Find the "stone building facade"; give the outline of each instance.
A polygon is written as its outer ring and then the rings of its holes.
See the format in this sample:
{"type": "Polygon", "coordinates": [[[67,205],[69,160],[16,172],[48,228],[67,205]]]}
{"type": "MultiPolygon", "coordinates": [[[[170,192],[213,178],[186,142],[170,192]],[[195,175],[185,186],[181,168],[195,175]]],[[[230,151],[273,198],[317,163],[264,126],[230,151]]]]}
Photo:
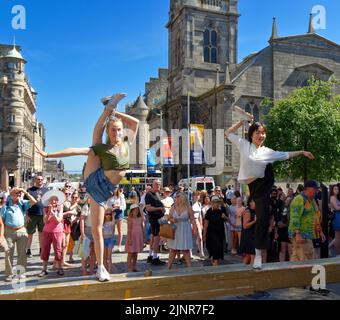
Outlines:
{"type": "Polygon", "coordinates": [[[7,179],[10,185],[19,185],[26,188],[32,182],[28,181],[33,177],[35,172],[43,172],[43,160],[36,153],[34,147],[34,141],[39,147],[44,147],[45,143],[45,133],[44,126],[38,122],[35,116],[36,112],[36,99],[37,93],[30,85],[25,72],[25,66],[26,62],[20,52],[21,48],[17,46],[0,45],[0,154],[1,180],[3,185],[7,179]]]}
{"type": "MultiPolygon", "coordinates": [[[[169,32],[169,61],[167,98],[165,102],[157,106],[163,112],[163,126],[170,136],[173,129],[188,129],[188,123],[204,125],[205,130],[211,129],[213,141],[209,147],[222,166],[221,170],[214,170],[215,165],[207,164],[191,165],[190,169],[191,175],[213,175],[217,184],[223,185],[231,180],[236,181],[239,165],[239,153],[220,133],[238,119],[232,108],[236,105],[254,114],[255,119],[263,120],[263,111],[260,103],[267,97],[277,100],[284,98],[294,89],[305,85],[311,76],[327,81],[333,76],[340,79],[340,45],[314,33],[311,17],[308,32],[300,35],[280,37],[277,31],[275,18],[273,24],[273,30],[267,47],[237,63],[238,22],[240,15],[238,11],[238,0],[170,0],[170,19],[167,25],[169,32]],[[188,101],[190,101],[190,119],[188,119],[188,101]]],[[[171,168],[164,170],[164,184],[175,183],[187,176],[187,165],[182,162],[171,168]]],[[[179,140],[179,160],[187,147],[183,138],[179,140]]],[[[243,135],[247,128],[242,128],[239,133],[243,135]]],[[[149,119],[156,119],[152,115],[149,119]]]]}
{"type": "Polygon", "coordinates": [[[46,160],[44,163],[44,176],[46,183],[58,182],[62,182],[67,180],[68,179],[68,175],[65,171],[65,169],[63,161],[51,160],[46,160]]]}

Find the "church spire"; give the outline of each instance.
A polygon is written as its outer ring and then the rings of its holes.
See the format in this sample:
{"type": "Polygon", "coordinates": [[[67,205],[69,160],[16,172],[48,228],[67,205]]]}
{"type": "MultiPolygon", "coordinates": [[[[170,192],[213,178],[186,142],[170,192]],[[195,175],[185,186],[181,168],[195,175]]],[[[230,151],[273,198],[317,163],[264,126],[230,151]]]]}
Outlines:
{"type": "Polygon", "coordinates": [[[315,33],[315,30],[313,26],[313,17],[312,13],[310,14],[309,25],[308,34],[312,34],[315,33]]]}
{"type": "Polygon", "coordinates": [[[271,36],[270,40],[272,40],[278,38],[277,28],[276,21],[276,17],[273,17],[272,33],[271,36]]]}

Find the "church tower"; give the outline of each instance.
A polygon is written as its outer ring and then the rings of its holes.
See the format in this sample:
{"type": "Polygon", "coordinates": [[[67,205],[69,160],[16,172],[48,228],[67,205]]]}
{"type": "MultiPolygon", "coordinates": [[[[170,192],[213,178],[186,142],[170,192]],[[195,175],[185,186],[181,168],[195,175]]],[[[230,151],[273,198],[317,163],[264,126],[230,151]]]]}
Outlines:
{"type": "Polygon", "coordinates": [[[167,27],[169,31],[169,98],[172,100],[185,95],[189,92],[192,96],[197,96],[214,87],[216,83],[225,78],[225,72],[228,62],[230,71],[232,71],[237,63],[237,46],[238,24],[239,15],[237,8],[238,0],[170,0],[170,15],[167,27]]]}

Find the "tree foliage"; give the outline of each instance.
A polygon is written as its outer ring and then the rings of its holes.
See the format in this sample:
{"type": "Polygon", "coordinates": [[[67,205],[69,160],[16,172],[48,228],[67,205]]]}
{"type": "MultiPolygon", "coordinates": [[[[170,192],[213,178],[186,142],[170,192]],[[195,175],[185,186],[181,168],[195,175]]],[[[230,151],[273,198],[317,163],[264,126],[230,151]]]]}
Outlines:
{"type": "MultiPolygon", "coordinates": [[[[274,150],[291,151],[307,150],[313,153],[317,159],[314,162],[304,157],[300,157],[278,163],[274,166],[278,177],[282,178],[297,179],[315,179],[319,181],[328,182],[333,180],[340,181],[340,95],[334,93],[335,86],[340,83],[334,80],[326,82],[313,79],[309,81],[307,86],[295,90],[286,98],[272,104],[269,112],[265,117],[268,127],[268,137],[266,141],[266,145],[274,150]]],[[[268,105],[268,100],[262,104],[268,105]]]]}

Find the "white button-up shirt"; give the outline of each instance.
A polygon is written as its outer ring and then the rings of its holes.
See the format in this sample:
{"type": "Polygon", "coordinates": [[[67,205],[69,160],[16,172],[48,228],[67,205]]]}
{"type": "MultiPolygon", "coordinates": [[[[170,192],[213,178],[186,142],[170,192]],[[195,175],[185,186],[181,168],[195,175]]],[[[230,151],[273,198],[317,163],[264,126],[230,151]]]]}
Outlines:
{"type": "Polygon", "coordinates": [[[289,159],[289,152],[285,152],[275,151],[271,149],[264,146],[258,148],[252,143],[232,133],[233,134],[229,134],[228,138],[231,142],[237,146],[240,152],[240,167],[238,181],[241,183],[247,183],[250,179],[254,179],[263,178],[265,174],[265,170],[267,165],[276,161],[283,161],[289,159]]]}

